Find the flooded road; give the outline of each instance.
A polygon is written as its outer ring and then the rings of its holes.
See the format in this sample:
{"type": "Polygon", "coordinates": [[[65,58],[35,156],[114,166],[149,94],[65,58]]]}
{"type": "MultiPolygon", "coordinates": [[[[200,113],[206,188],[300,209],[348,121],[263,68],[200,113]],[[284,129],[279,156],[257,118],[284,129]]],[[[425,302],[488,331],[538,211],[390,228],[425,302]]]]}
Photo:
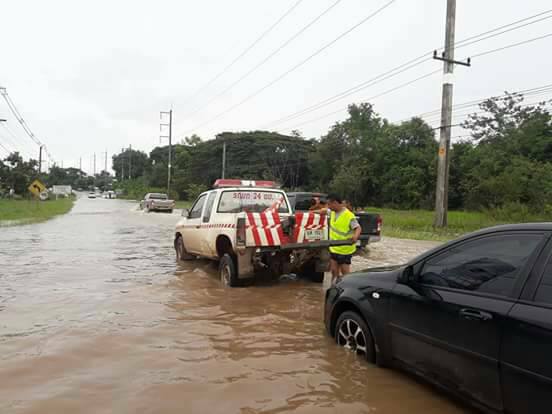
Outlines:
{"type": "MultiPolygon", "coordinates": [[[[78,200],[71,213],[42,224],[0,229],[0,413],[336,413],[462,413],[464,409],[432,389],[397,371],[376,368],[338,347],[325,334],[322,321],[324,287],[303,281],[284,280],[277,284],[236,289],[222,289],[214,265],[203,260],[176,265],[172,244],[176,215],[137,212],[134,203],[119,200],[78,200]]],[[[404,258],[391,249],[392,240],[378,245],[366,258],[357,259],[357,265],[393,263],[404,258]]],[[[408,257],[428,247],[422,244],[398,248],[408,257]]]]}

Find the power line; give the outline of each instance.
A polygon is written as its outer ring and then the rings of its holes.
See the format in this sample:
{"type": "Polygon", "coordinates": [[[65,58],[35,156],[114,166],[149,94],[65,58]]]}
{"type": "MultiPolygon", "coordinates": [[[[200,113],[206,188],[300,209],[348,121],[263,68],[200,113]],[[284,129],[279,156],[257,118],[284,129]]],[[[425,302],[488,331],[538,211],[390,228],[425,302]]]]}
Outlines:
{"type": "Polygon", "coordinates": [[[281,17],[266,30],[234,59],[227,65],[214,77],[187,99],[191,99],[195,97],[200,93],[211,85],[223,75],[232,67],[251,50],[264,38],[279,24],[304,0],[297,0],[281,17]]]}
{"type": "Polygon", "coordinates": [[[13,131],[6,123],[2,122],[0,125],[5,129],[8,134],[7,136],[3,136],[6,140],[10,142],[10,144],[14,150],[14,151],[18,152],[23,155],[23,154],[30,158],[32,158],[31,152],[27,146],[19,139],[13,131]],[[16,143],[20,143],[21,147],[16,143]]]}
{"type": "MultiPolygon", "coordinates": [[[[465,114],[457,114],[454,120],[456,122],[462,121],[462,122],[450,126],[461,126],[463,122],[467,121],[470,116],[474,115],[474,116],[486,114],[490,114],[490,112],[485,110],[481,110],[479,111],[471,111],[465,114]]],[[[536,101],[517,106],[520,109],[531,107],[536,107],[538,106],[543,109],[548,110],[552,101],[548,102],[545,101],[544,105],[540,105],[543,101],[536,101]]],[[[504,115],[504,119],[509,119],[515,116],[514,114],[508,114],[504,115]]],[[[438,129],[441,127],[437,127],[433,129],[438,129]]]]}
{"type": "MultiPolygon", "coordinates": [[[[457,109],[461,109],[477,105],[486,101],[486,100],[494,98],[498,100],[503,100],[507,98],[510,94],[504,94],[502,95],[478,99],[457,104],[453,106],[453,111],[457,109]]],[[[517,91],[512,92],[512,94],[522,94],[524,97],[546,93],[552,91],[552,84],[545,85],[533,88],[517,91]]],[[[405,118],[396,122],[400,123],[406,121],[414,117],[422,118],[428,116],[432,116],[440,113],[440,109],[434,109],[436,110],[429,111],[405,118]]]]}
{"type": "Polygon", "coordinates": [[[189,117],[202,110],[221,96],[225,94],[248,77],[293,41],[313,25],[336,6],[343,0],[337,0],[327,8],[320,14],[303,27],[287,40],[271,53],[267,56],[251,69],[226,88],[204,104],[204,105],[195,110],[186,116],[189,117]]]}
{"type": "Polygon", "coordinates": [[[51,155],[44,144],[36,137],[27,124],[13,102],[11,98],[8,94],[6,88],[0,87],[0,93],[3,97],[7,104],[10,110],[17,120],[29,138],[36,144],[43,147],[49,159],[53,161],[51,155]]]}
{"type": "Polygon", "coordinates": [[[430,60],[431,51],[429,52],[381,74],[371,79],[346,90],[333,96],[301,110],[272,122],[264,125],[260,128],[265,128],[271,125],[276,125],[304,115],[311,112],[338,101],[355,93],[382,82],[402,73],[430,60]],[[425,58],[427,56],[429,58],[420,61],[421,58],[425,58]]]}
{"type": "Polygon", "coordinates": [[[8,155],[12,153],[13,152],[9,151],[0,141],[0,147],[4,149],[8,155]]]}
{"type": "MultiPolygon", "coordinates": [[[[541,12],[531,16],[509,23],[479,34],[464,39],[455,43],[455,47],[458,47],[463,44],[470,41],[492,33],[505,28],[513,26],[519,23],[525,22],[535,18],[535,17],[539,17],[547,14],[552,13],[552,9],[548,9],[548,10],[541,12]]],[[[512,30],[516,30],[549,18],[552,16],[549,16],[542,19],[537,20],[520,26],[513,29],[499,33],[502,34],[512,30]]],[[[488,39],[490,37],[486,37],[484,40],[488,39]]]]}
{"type": "MultiPolygon", "coordinates": [[[[386,95],[399,89],[403,88],[419,81],[441,72],[441,69],[437,69],[426,74],[387,90],[381,93],[368,98],[362,101],[367,101],[386,95]]],[[[287,128],[285,129],[295,129],[300,126],[320,120],[343,111],[345,108],[341,108],[336,111],[330,112],[316,118],[305,121],[287,128]]]]}
{"type": "MultiPolygon", "coordinates": [[[[499,48],[480,53],[472,56],[473,57],[479,57],[484,56],[501,51],[522,45],[546,38],[552,36],[552,33],[546,35],[530,39],[520,42],[512,44],[499,48]]],[[[439,71],[434,71],[420,77],[390,90],[386,91],[381,94],[362,100],[367,101],[384,95],[393,91],[399,89],[408,85],[438,72],[439,71]]],[[[317,118],[309,120],[285,129],[294,129],[299,126],[309,123],[311,123],[335,114],[341,112],[343,108],[323,115],[317,118]]]]}
{"type": "Polygon", "coordinates": [[[526,44],[536,41],[544,39],[552,36],[552,33],[550,33],[545,35],[537,37],[520,42],[512,44],[499,48],[484,52],[470,56],[473,58],[484,56],[493,53],[500,51],[506,50],[511,48],[526,44]]]}
{"type": "MultiPolygon", "coordinates": [[[[355,93],[394,77],[427,61],[431,60],[432,51],[430,51],[406,62],[373,78],[317,103],[301,110],[266,124],[260,127],[262,129],[272,125],[276,125],[314,111],[351,95],[355,93]]],[[[527,21],[543,15],[551,13],[552,9],[490,30],[468,38],[455,43],[455,48],[459,48],[471,45],[503,34],[511,31],[516,30],[552,17],[552,15],[533,21],[524,24],[520,26],[512,27],[519,23],[527,21]],[[493,33],[508,27],[512,28],[497,33],[493,33]],[[482,38],[481,37],[486,35],[490,35],[482,38]]]]}
{"type": "Polygon", "coordinates": [[[397,0],[390,0],[390,1],[351,27],[307,57],[255,92],[249,95],[244,99],[222,112],[202,123],[194,128],[184,132],[183,135],[196,130],[196,129],[208,124],[230,112],[261,93],[297,69],[322,52],[365,23],[380,13],[397,0]]]}

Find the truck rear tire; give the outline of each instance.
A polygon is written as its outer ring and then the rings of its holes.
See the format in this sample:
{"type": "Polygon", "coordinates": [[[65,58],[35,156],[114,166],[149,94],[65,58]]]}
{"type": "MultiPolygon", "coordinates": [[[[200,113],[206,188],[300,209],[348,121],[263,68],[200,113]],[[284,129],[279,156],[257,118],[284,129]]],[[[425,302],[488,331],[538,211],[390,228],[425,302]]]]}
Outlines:
{"type": "Polygon", "coordinates": [[[230,254],[226,253],[222,257],[219,264],[219,273],[221,281],[224,286],[233,287],[239,286],[238,274],[236,265],[233,259],[230,254]]]}
{"type": "Polygon", "coordinates": [[[300,274],[304,277],[305,277],[316,283],[323,283],[324,281],[325,273],[323,272],[317,272],[316,269],[316,261],[312,260],[304,265],[301,270],[300,274]]]}

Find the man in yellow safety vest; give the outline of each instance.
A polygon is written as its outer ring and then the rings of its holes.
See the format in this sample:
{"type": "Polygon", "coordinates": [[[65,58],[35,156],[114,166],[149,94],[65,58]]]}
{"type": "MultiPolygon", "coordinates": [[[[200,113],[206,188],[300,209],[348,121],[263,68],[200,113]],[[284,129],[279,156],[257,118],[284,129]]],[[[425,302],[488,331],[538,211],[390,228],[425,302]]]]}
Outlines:
{"type": "Polygon", "coordinates": [[[330,268],[332,275],[332,284],[334,284],[351,271],[351,266],[352,256],[356,250],[356,244],[361,234],[361,227],[353,213],[344,206],[342,198],[334,194],[328,195],[328,206],[330,214],[330,223],[329,228],[330,240],[350,240],[351,244],[329,247],[331,257],[330,264],[330,268]]]}

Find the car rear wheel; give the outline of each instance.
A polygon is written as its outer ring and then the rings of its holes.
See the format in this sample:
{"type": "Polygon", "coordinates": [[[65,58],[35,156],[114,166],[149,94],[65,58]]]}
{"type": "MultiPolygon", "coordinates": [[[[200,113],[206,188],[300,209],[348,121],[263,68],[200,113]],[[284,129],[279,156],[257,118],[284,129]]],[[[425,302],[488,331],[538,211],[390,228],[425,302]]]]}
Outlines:
{"type": "Polygon", "coordinates": [[[367,325],[363,319],[358,313],[351,311],[346,311],[340,315],[336,323],[335,338],[337,344],[364,357],[366,359],[371,362],[375,362],[375,355],[373,338],[367,325]]]}
{"type": "Polygon", "coordinates": [[[195,259],[195,257],[187,252],[186,248],[185,248],[183,240],[181,236],[178,236],[175,242],[176,257],[177,261],[187,261],[195,259]]]}
{"type": "Polygon", "coordinates": [[[219,268],[219,272],[221,283],[225,286],[231,287],[235,287],[239,285],[237,269],[234,261],[230,254],[226,253],[222,257],[220,261],[219,268]]]}

